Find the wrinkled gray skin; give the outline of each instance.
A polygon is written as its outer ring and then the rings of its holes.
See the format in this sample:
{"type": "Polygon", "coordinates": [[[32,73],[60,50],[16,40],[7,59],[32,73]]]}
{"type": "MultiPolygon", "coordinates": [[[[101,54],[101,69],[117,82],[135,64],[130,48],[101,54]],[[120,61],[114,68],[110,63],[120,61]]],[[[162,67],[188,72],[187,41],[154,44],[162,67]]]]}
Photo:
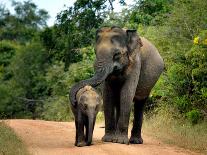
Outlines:
{"type": "Polygon", "coordinates": [[[75,146],[82,147],[82,146],[91,145],[92,141],[93,131],[97,114],[103,101],[102,100],[102,99],[97,93],[91,86],[85,86],[85,87],[80,89],[77,93],[76,97],[77,101],[77,105],[75,108],[72,104],[71,108],[73,112],[75,117],[76,135],[75,146]],[[84,126],[85,128],[85,134],[84,131],[84,126]]]}
{"type": "Polygon", "coordinates": [[[85,85],[90,85],[94,87],[103,82],[104,83],[103,98],[105,121],[105,134],[102,139],[103,141],[108,142],[122,143],[126,144],[131,143],[138,144],[142,144],[143,140],[141,136],[141,132],[143,116],[143,109],[145,102],[163,70],[164,66],[163,60],[154,45],[144,38],[138,36],[136,30],[126,30],[117,27],[103,28],[98,30],[96,36],[96,44],[95,49],[96,55],[95,70],[95,74],[92,78],[80,82],[73,86],[70,92],[70,100],[75,106],[77,103],[74,96],[79,89],[85,85]],[[132,128],[130,140],[128,140],[128,129],[130,112],[134,102],[134,115],[133,128],[132,128]]]}

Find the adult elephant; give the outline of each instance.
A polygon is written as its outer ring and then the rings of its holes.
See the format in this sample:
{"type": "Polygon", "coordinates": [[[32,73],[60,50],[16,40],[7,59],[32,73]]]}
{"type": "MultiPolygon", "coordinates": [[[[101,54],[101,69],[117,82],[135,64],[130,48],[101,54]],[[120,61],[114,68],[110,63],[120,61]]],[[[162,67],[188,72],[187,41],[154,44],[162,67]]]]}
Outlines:
{"type": "Polygon", "coordinates": [[[103,98],[105,121],[105,134],[102,139],[103,141],[108,142],[124,143],[125,144],[131,143],[140,144],[144,142],[141,136],[141,132],[143,116],[143,110],[144,104],[151,90],[157,81],[164,68],[163,60],[154,45],[144,38],[138,36],[136,30],[127,30],[116,27],[109,28],[105,27],[98,30],[96,35],[95,54],[96,52],[95,72],[94,76],[90,79],[85,80],[78,83],[71,88],[70,95],[71,104],[76,105],[75,95],[79,89],[86,85],[90,85],[94,87],[104,82],[103,98]],[[130,140],[128,140],[128,129],[130,113],[134,100],[134,115],[133,128],[132,128],[130,140]]]}

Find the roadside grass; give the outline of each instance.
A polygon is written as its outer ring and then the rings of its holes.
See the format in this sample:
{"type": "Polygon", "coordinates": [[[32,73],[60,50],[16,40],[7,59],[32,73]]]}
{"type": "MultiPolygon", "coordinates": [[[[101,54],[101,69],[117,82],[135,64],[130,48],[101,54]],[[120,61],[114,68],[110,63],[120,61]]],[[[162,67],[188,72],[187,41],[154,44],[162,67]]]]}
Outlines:
{"type": "MultiPolygon", "coordinates": [[[[156,138],[165,143],[174,145],[197,152],[206,154],[207,155],[207,122],[204,122],[193,125],[187,120],[185,119],[181,119],[181,116],[178,116],[176,110],[172,107],[167,106],[169,105],[159,105],[161,106],[151,112],[149,112],[145,113],[144,117],[143,128],[143,133],[152,137],[156,138]]],[[[103,111],[100,111],[97,116],[96,121],[98,123],[103,123],[104,121],[104,115],[103,111]]],[[[133,119],[133,112],[131,112],[130,121],[130,125],[132,125],[133,119]]]]}
{"type": "Polygon", "coordinates": [[[21,140],[17,137],[13,130],[6,125],[3,121],[0,121],[0,155],[29,155],[29,154],[21,140]]]}
{"type": "Polygon", "coordinates": [[[96,121],[97,123],[101,123],[104,122],[104,112],[103,111],[99,111],[96,117],[96,121]]]}
{"type": "Polygon", "coordinates": [[[145,115],[144,123],[143,124],[143,131],[145,134],[150,136],[155,137],[166,143],[176,145],[183,148],[202,153],[207,154],[207,122],[203,122],[195,125],[190,124],[187,120],[183,119],[178,119],[178,116],[174,115],[176,114],[175,110],[171,107],[165,106],[162,105],[154,112],[150,114],[149,113],[145,115]]]}

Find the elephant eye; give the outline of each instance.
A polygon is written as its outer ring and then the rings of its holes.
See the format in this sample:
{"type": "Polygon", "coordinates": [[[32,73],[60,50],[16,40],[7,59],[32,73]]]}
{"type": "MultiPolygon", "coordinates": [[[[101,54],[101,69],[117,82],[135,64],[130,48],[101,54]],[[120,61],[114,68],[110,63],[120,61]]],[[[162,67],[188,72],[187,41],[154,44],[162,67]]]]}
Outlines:
{"type": "Polygon", "coordinates": [[[83,104],[83,109],[86,110],[87,108],[87,104],[83,104]]]}
{"type": "Polygon", "coordinates": [[[116,60],[120,59],[121,55],[121,52],[117,49],[115,49],[115,53],[113,57],[114,60],[116,60]]]}

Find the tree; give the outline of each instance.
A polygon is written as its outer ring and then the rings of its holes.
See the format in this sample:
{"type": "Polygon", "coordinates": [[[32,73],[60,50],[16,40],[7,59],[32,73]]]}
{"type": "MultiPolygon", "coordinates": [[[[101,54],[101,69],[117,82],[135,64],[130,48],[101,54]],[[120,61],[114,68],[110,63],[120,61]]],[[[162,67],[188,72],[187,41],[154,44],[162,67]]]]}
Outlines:
{"type": "Polygon", "coordinates": [[[104,15],[104,8],[106,7],[105,2],[106,1],[97,0],[91,1],[93,0],[78,0],[74,3],[74,7],[71,7],[68,9],[60,12],[57,17],[57,23],[56,25],[57,29],[57,33],[62,34],[60,35],[65,37],[64,42],[66,42],[64,53],[64,60],[66,68],[70,65],[70,63],[74,62],[73,56],[77,52],[79,48],[90,45],[93,42],[94,38],[95,31],[103,21],[104,15]]]}
{"type": "Polygon", "coordinates": [[[46,68],[47,68],[47,56],[45,51],[39,43],[32,43],[18,49],[16,54],[12,60],[12,62],[10,66],[8,66],[8,72],[12,73],[12,78],[7,81],[3,82],[5,83],[9,83],[8,88],[9,90],[11,86],[10,83],[14,83],[14,89],[9,96],[11,96],[14,100],[13,102],[11,99],[10,104],[17,102],[19,103],[16,105],[21,105],[26,109],[24,110],[30,113],[31,113],[33,118],[35,118],[38,116],[36,112],[36,108],[42,105],[44,97],[46,96],[48,91],[47,91],[49,86],[47,86],[44,76],[46,68]],[[17,90],[21,89],[21,93],[16,93],[15,89],[16,90],[17,90]]]}
{"type": "MultiPolygon", "coordinates": [[[[53,50],[53,53],[58,60],[63,60],[65,63],[65,69],[67,69],[70,64],[82,60],[80,53],[79,55],[80,48],[88,46],[94,43],[94,40],[95,32],[105,20],[109,11],[109,10],[113,10],[113,4],[114,0],[77,0],[74,4],[74,6],[60,12],[57,16],[57,20],[55,25],[52,31],[54,32],[53,37],[54,35],[56,39],[56,43],[55,48],[60,50],[53,50]]],[[[124,4],[123,0],[119,3],[124,4]]]]}
{"type": "Polygon", "coordinates": [[[1,30],[0,36],[0,40],[4,39],[18,41],[22,43],[26,42],[31,41],[32,37],[34,37],[36,32],[42,28],[46,26],[46,21],[49,17],[47,12],[43,9],[38,9],[36,5],[30,1],[24,1],[23,3],[14,1],[12,1],[12,6],[14,7],[15,13],[16,14],[11,14],[8,10],[3,7],[0,8],[0,12],[1,16],[0,21],[0,32],[1,30]]]}
{"type": "Polygon", "coordinates": [[[170,11],[170,4],[174,1],[172,0],[139,0],[141,1],[137,1],[136,5],[132,8],[132,11],[130,17],[130,22],[133,23],[147,25],[161,25],[163,22],[168,16],[167,16],[170,11]]]}
{"type": "Polygon", "coordinates": [[[170,15],[168,19],[161,26],[157,25],[154,29],[152,27],[147,29],[147,33],[154,36],[154,40],[157,44],[159,49],[164,56],[166,67],[166,72],[163,77],[161,87],[163,100],[170,104],[175,106],[183,117],[187,117],[193,124],[198,123],[200,119],[207,118],[206,95],[206,75],[207,77],[206,64],[207,60],[206,53],[206,41],[207,36],[206,33],[207,11],[205,8],[207,7],[207,3],[201,0],[175,0],[171,8],[170,15]],[[153,29],[153,33],[149,30],[153,29]]]}

